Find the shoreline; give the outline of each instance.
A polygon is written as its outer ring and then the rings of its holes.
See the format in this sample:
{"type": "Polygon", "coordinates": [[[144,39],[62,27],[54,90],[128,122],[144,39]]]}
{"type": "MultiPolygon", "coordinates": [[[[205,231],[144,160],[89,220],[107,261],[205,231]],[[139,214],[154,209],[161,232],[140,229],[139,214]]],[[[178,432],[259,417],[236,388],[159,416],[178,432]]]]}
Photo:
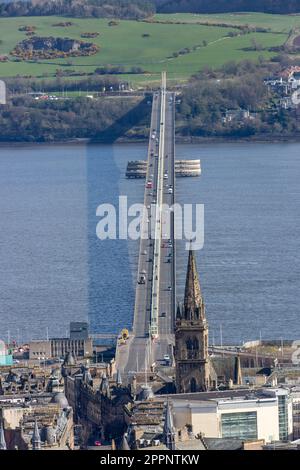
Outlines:
{"type": "MultiPolygon", "coordinates": [[[[241,138],[242,137],[210,137],[188,136],[187,137],[181,136],[176,136],[176,144],[198,144],[245,143],[300,143],[300,135],[291,136],[273,135],[258,135],[254,136],[241,138]]],[[[78,139],[76,138],[72,139],[48,141],[40,142],[42,141],[0,141],[0,148],[5,147],[12,146],[16,147],[20,146],[41,145],[49,145],[53,146],[60,145],[71,145],[78,144],[91,145],[96,144],[107,145],[130,144],[144,144],[148,143],[148,138],[143,139],[139,138],[131,138],[121,137],[116,140],[110,142],[108,141],[96,140],[85,138],[78,139]]]]}

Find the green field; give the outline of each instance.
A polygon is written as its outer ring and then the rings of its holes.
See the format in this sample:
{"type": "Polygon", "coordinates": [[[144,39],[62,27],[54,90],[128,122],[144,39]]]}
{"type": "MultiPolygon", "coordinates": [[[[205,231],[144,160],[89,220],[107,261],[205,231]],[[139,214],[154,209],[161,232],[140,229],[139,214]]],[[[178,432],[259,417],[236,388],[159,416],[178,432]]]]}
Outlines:
{"type": "Polygon", "coordinates": [[[84,32],[99,32],[100,36],[89,40],[100,46],[99,53],[89,57],[72,57],[68,59],[54,59],[35,62],[16,62],[11,55],[9,62],[0,62],[0,77],[21,75],[44,76],[54,76],[56,69],[64,67],[67,62],[71,62],[71,69],[77,72],[91,73],[98,67],[110,65],[123,65],[128,72],[131,66],[140,66],[148,73],[144,75],[127,75],[123,77],[137,84],[158,80],[161,69],[167,71],[169,79],[179,81],[184,80],[207,65],[217,68],[229,60],[256,59],[260,56],[269,58],[276,53],[267,51],[244,51],[250,46],[253,38],[265,48],[281,45],[286,41],[289,31],[293,25],[300,25],[300,16],[288,16],[259,14],[221,15],[204,15],[180,14],[176,15],[156,15],[151,23],[132,21],[119,21],[117,26],[108,26],[108,19],[87,19],[52,17],[34,17],[0,18],[0,55],[8,55],[18,42],[26,37],[24,32],[17,31],[21,25],[36,25],[36,35],[43,36],[69,37],[81,39],[80,35],[84,32]],[[231,28],[197,25],[196,21],[219,21],[240,24],[250,24],[272,28],[270,33],[253,33],[232,38],[226,37],[231,28]],[[53,24],[62,21],[72,21],[74,25],[66,28],[54,27],[53,24]],[[190,53],[173,58],[172,54],[184,48],[190,48],[190,53]],[[187,24],[161,24],[157,21],[183,21],[187,24]],[[150,37],[142,37],[146,33],[150,37]],[[203,47],[203,41],[208,45],[203,47]]]}
{"type": "Polygon", "coordinates": [[[197,22],[224,23],[239,25],[246,25],[269,28],[274,32],[283,32],[287,33],[294,27],[300,27],[300,15],[282,15],[258,13],[248,13],[200,14],[179,13],[173,14],[159,14],[155,15],[155,20],[160,21],[184,22],[190,24],[197,23],[197,22]]]}

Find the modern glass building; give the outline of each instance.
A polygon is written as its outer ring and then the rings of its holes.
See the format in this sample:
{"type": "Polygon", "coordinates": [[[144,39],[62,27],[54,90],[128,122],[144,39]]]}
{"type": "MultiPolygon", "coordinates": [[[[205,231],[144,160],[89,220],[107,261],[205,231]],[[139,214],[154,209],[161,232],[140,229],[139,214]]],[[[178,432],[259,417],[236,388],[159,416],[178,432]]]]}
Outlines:
{"type": "Polygon", "coordinates": [[[194,435],[201,433],[207,437],[226,438],[237,438],[247,441],[263,440],[267,443],[291,439],[293,435],[293,415],[292,402],[289,390],[283,387],[265,387],[255,390],[236,390],[221,392],[208,392],[204,394],[179,394],[172,397],[175,423],[178,429],[183,428],[187,423],[192,427],[194,435]]]}
{"type": "Polygon", "coordinates": [[[234,438],[251,439],[258,439],[257,422],[257,411],[247,412],[227,413],[221,415],[221,434],[224,439],[230,437],[234,438]]]}
{"type": "Polygon", "coordinates": [[[265,394],[276,396],[278,401],[278,412],[279,434],[279,440],[286,441],[292,438],[293,426],[293,418],[292,399],[289,390],[284,388],[278,388],[276,389],[265,389],[265,394]]]}

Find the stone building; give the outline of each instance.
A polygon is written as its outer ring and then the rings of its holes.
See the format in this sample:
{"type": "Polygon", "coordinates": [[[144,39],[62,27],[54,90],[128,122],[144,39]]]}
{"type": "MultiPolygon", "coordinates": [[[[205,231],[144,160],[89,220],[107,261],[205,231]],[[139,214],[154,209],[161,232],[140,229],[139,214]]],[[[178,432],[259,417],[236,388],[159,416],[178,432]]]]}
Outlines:
{"type": "Polygon", "coordinates": [[[4,450],[72,450],[74,446],[73,423],[73,412],[62,392],[52,394],[45,393],[31,397],[17,396],[7,396],[2,398],[0,402],[0,447],[4,450]]]}
{"type": "Polygon", "coordinates": [[[189,254],[184,297],[183,305],[178,305],[176,317],[175,334],[175,351],[176,373],[176,393],[205,391],[216,387],[216,375],[208,354],[208,326],[205,313],[205,306],[201,291],[195,260],[194,252],[190,249],[189,254]]]}
{"type": "Polygon", "coordinates": [[[0,368],[0,400],[2,395],[5,396],[26,396],[38,393],[59,391],[63,385],[63,383],[60,368],[55,368],[23,367],[14,366],[10,368],[0,368]]]}
{"type": "Polygon", "coordinates": [[[52,338],[48,340],[34,340],[29,343],[29,360],[42,360],[54,358],[61,358],[65,357],[67,353],[71,352],[73,356],[80,358],[88,357],[92,357],[93,353],[93,342],[91,338],[83,339],[85,338],[52,338]]]}
{"type": "Polygon", "coordinates": [[[92,445],[96,441],[107,442],[111,442],[111,440],[120,438],[126,427],[123,409],[125,404],[128,404],[132,399],[130,391],[127,387],[123,387],[120,375],[111,364],[103,363],[104,364],[81,365],[65,366],[63,373],[65,380],[65,392],[68,400],[74,411],[74,420],[76,424],[80,429],[80,443],[83,448],[92,445]]]}

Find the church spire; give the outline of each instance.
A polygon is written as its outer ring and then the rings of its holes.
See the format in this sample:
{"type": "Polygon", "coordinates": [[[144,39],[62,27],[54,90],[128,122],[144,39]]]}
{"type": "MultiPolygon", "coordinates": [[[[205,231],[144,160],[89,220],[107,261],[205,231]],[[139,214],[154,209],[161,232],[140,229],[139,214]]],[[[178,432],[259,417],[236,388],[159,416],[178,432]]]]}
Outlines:
{"type": "Polygon", "coordinates": [[[5,437],[3,424],[1,421],[0,430],[0,450],[7,450],[7,447],[5,437]]]}
{"type": "Polygon", "coordinates": [[[196,264],[194,252],[190,247],[188,262],[186,279],[184,299],[184,311],[186,319],[190,319],[198,312],[198,316],[202,307],[203,303],[200,285],[196,264]]]}
{"type": "Polygon", "coordinates": [[[215,378],[215,374],[208,353],[208,324],[206,320],[205,310],[205,306],[202,295],[197,270],[194,252],[191,248],[189,252],[185,292],[183,308],[181,310],[181,318],[177,317],[175,325],[175,353],[176,375],[176,387],[177,393],[206,391],[215,378]]]}

